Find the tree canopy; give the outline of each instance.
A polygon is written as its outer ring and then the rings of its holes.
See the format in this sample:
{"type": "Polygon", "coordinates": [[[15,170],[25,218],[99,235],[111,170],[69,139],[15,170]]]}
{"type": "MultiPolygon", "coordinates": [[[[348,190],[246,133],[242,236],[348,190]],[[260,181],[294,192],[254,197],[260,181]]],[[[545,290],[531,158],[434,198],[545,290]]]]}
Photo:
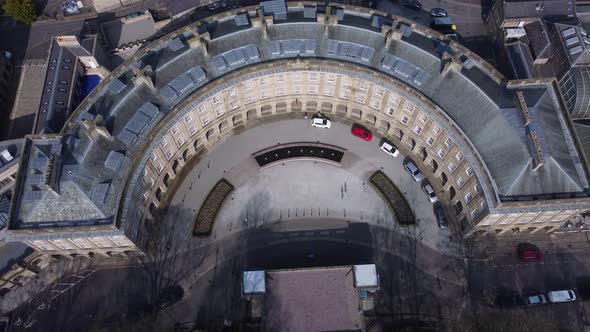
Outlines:
{"type": "Polygon", "coordinates": [[[18,21],[28,24],[30,24],[35,21],[36,15],[36,11],[35,6],[32,0],[5,0],[2,8],[5,14],[9,15],[18,21]]]}

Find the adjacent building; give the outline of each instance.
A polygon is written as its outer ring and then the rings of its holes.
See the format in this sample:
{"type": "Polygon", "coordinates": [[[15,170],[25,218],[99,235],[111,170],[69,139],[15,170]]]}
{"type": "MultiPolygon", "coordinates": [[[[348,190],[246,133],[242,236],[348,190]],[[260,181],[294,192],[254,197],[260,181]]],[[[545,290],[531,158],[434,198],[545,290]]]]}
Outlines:
{"type": "Polygon", "coordinates": [[[547,17],[558,17],[571,18],[575,17],[576,0],[548,0],[544,1],[528,0],[496,0],[493,6],[485,18],[484,21],[493,42],[502,47],[505,39],[515,34],[522,34],[525,25],[540,18],[547,17]]]}
{"type": "Polygon", "coordinates": [[[66,36],[54,37],[51,46],[50,54],[48,59],[47,72],[41,98],[41,103],[35,118],[35,125],[32,134],[51,134],[60,132],[65,122],[72,112],[89,92],[109,72],[102,66],[108,62],[95,34],[86,37],[66,36]]]}
{"type": "Polygon", "coordinates": [[[274,331],[364,331],[365,327],[364,313],[373,309],[373,294],[379,287],[377,270],[374,264],[306,269],[298,269],[263,271],[245,271],[242,275],[242,285],[243,295],[248,303],[250,324],[258,322],[263,330],[274,331]]]}

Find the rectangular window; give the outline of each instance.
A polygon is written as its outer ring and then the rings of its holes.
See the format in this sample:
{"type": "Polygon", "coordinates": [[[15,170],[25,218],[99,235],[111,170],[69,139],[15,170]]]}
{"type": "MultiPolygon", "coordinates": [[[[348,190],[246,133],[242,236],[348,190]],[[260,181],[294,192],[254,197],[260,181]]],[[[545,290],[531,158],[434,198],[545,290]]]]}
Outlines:
{"type": "Polygon", "coordinates": [[[325,89],[324,94],[329,96],[333,96],[335,92],[335,87],[330,85],[328,86],[326,86],[325,89]]]}
{"type": "Polygon", "coordinates": [[[190,134],[191,136],[194,135],[197,131],[195,127],[191,126],[189,129],[190,134]]]}
{"type": "Polygon", "coordinates": [[[400,121],[402,124],[407,125],[409,118],[407,116],[403,115],[402,117],[401,115],[400,121]]]}
{"type": "Polygon", "coordinates": [[[447,147],[451,147],[453,144],[452,140],[451,138],[447,138],[446,137],[445,144],[447,147]]]}
{"type": "Polygon", "coordinates": [[[371,100],[370,105],[372,107],[376,109],[378,109],[380,104],[380,100],[375,98],[371,100]]]}
{"type": "Polygon", "coordinates": [[[342,89],[340,92],[340,97],[344,99],[349,99],[350,97],[350,90],[348,89],[342,89]]]}
{"type": "Polygon", "coordinates": [[[364,103],[365,97],[364,95],[359,95],[361,94],[355,96],[355,101],[358,103],[364,103]]]}
{"type": "Polygon", "coordinates": [[[434,138],[432,137],[428,137],[426,141],[427,144],[431,146],[434,142],[434,138]]]}
{"type": "Polygon", "coordinates": [[[467,167],[465,171],[468,176],[471,176],[473,174],[473,170],[472,167],[467,167]]]}
{"type": "Polygon", "coordinates": [[[158,173],[161,173],[163,169],[163,166],[161,162],[157,164],[156,169],[158,173]]]}
{"type": "Polygon", "coordinates": [[[262,91],[261,94],[261,99],[264,99],[269,98],[269,93],[266,91],[262,91]]]}
{"type": "Polygon", "coordinates": [[[166,152],[166,156],[167,160],[170,160],[172,158],[173,154],[172,150],[168,149],[166,152]]]}
{"type": "Polygon", "coordinates": [[[276,95],[278,96],[282,96],[284,93],[284,88],[282,87],[278,87],[276,90],[276,95]]]}
{"type": "Polygon", "coordinates": [[[316,86],[313,86],[309,87],[309,94],[318,94],[318,87],[316,86]]]}
{"type": "Polygon", "coordinates": [[[186,141],[184,137],[181,137],[178,141],[178,145],[180,146],[184,145],[184,144],[186,141]]]}
{"type": "Polygon", "coordinates": [[[413,112],[413,108],[412,104],[408,103],[407,102],[404,106],[404,111],[409,112],[407,113],[411,113],[413,112]]]}
{"type": "Polygon", "coordinates": [[[155,184],[155,182],[153,178],[150,178],[150,187],[153,187],[155,184]]]}
{"type": "Polygon", "coordinates": [[[464,197],[465,199],[465,201],[467,204],[472,200],[473,196],[470,192],[467,192],[464,197]]]}
{"type": "Polygon", "coordinates": [[[465,183],[463,178],[461,177],[460,176],[457,180],[457,183],[460,189],[461,188],[464,186],[464,182],[465,183]]]}
{"type": "Polygon", "coordinates": [[[362,90],[366,90],[367,88],[367,82],[365,81],[360,81],[359,84],[359,88],[362,90]]]}
{"type": "Polygon", "coordinates": [[[232,110],[238,108],[239,105],[237,101],[234,101],[230,103],[230,106],[232,110]]]}
{"type": "Polygon", "coordinates": [[[263,77],[263,78],[260,79],[260,85],[263,86],[267,85],[268,83],[267,79],[263,77]]]}
{"type": "Polygon", "coordinates": [[[209,116],[202,116],[201,119],[204,125],[207,125],[210,121],[208,117],[209,116]]]}
{"type": "Polygon", "coordinates": [[[248,95],[247,97],[246,95],[246,103],[249,104],[247,103],[252,103],[254,100],[252,96],[248,95]]]}
{"type": "Polygon", "coordinates": [[[480,185],[476,183],[473,188],[476,193],[479,193],[481,190],[480,186],[478,186],[480,185]]]}
{"type": "Polygon", "coordinates": [[[336,76],[334,75],[328,75],[327,78],[327,82],[332,83],[336,80],[336,76]]]}
{"type": "Polygon", "coordinates": [[[384,90],[380,88],[378,88],[375,90],[375,94],[378,96],[383,96],[384,90]]]}
{"type": "Polygon", "coordinates": [[[446,155],[446,151],[442,149],[439,149],[438,153],[436,154],[440,157],[438,158],[444,159],[445,155],[446,155]]]}
{"type": "Polygon", "coordinates": [[[424,113],[423,112],[420,116],[420,120],[423,122],[426,122],[427,120],[427,115],[424,113]]]}
{"type": "Polygon", "coordinates": [[[436,126],[435,125],[432,129],[433,133],[438,134],[439,134],[440,130],[440,127],[436,126]]]}
{"type": "Polygon", "coordinates": [[[249,90],[253,87],[252,86],[251,82],[245,82],[244,84],[244,88],[245,90],[249,90]]]}
{"type": "Polygon", "coordinates": [[[463,156],[461,152],[458,152],[455,157],[456,157],[457,161],[461,161],[463,160],[463,156]]]}
{"type": "Polygon", "coordinates": [[[284,77],[281,73],[280,75],[277,75],[276,78],[276,82],[282,83],[283,81],[284,83],[284,77]]]}
{"type": "Polygon", "coordinates": [[[454,172],[456,168],[455,164],[451,162],[452,163],[449,163],[447,167],[450,172],[452,173],[454,172]]]}
{"type": "Polygon", "coordinates": [[[188,116],[187,114],[184,118],[186,123],[188,123],[192,122],[192,118],[190,114],[188,116]]]}
{"type": "Polygon", "coordinates": [[[161,144],[161,147],[164,148],[168,145],[168,143],[166,139],[167,138],[163,138],[160,144],[161,144]]]}
{"type": "Polygon", "coordinates": [[[213,103],[216,104],[220,103],[221,101],[221,100],[220,96],[214,96],[213,99],[213,103]]]}
{"type": "Polygon", "coordinates": [[[172,127],[172,131],[173,135],[177,135],[179,133],[179,129],[177,125],[176,125],[172,127]]]}
{"type": "Polygon", "coordinates": [[[235,88],[231,88],[229,91],[229,96],[230,96],[232,97],[236,95],[236,90],[235,88]]]}
{"type": "Polygon", "coordinates": [[[151,158],[152,161],[156,161],[157,160],[157,156],[155,152],[153,152],[151,158]]]}
{"type": "Polygon", "coordinates": [[[485,210],[486,205],[485,201],[481,201],[480,204],[480,208],[481,206],[482,210],[485,210]]]}
{"type": "Polygon", "coordinates": [[[301,87],[297,86],[295,87],[294,88],[293,92],[294,94],[298,94],[302,93],[300,92],[300,88],[301,87]]]}
{"type": "Polygon", "coordinates": [[[316,73],[310,73],[309,76],[309,80],[312,81],[317,81],[318,79],[318,74],[316,73]]]}
{"type": "Polygon", "coordinates": [[[216,112],[217,117],[221,116],[225,113],[224,112],[223,108],[217,108],[215,112],[216,112]]]}
{"type": "Polygon", "coordinates": [[[393,105],[397,105],[398,101],[399,101],[399,97],[397,95],[393,94],[392,93],[390,97],[390,101],[393,105]]]}
{"type": "Polygon", "coordinates": [[[347,87],[349,87],[351,85],[351,81],[347,79],[343,79],[342,82],[343,85],[347,87]]]}
{"type": "Polygon", "coordinates": [[[478,211],[476,208],[472,209],[471,214],[472,219],[473,218],[477,218],[476,217],[478,213],[478,211]]]}
{"type": "Polygon", "coordinates": [[[388,115],[391,116],[394,114],[394,109],[390,107],[384,112],[388,115]]]}
{"type": "Polygon", "coordinates": [[[205,111],[206,109],[204,104],[200,104],[198,108],[200,113],[206,112],[205,111]]]}
{"type": "Polygon", "coordinates": [[[420,135],[420,134],[422,130],[423,129],[419,126],[415,126],[414,129],[413,129],[416,134],[420,135]]]}

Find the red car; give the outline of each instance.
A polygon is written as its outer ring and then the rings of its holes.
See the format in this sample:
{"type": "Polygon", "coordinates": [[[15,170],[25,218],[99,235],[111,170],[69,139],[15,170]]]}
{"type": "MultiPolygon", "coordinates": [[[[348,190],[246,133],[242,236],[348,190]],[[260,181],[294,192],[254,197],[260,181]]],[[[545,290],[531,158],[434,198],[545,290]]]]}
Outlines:
{"type": "Polygon", "coordinates": [[[354,125],[356,126],[353,126],[351,131],[352,135],[360,138],[366,141],[371,141],[372,137],[372,133],[368,130],[362,127],[358,126],[354,125]]]}
{"type": "Polygon", "coordinates": [[[527,244],[519,244],[517,248],[518,255],[520,260],[524,262],[528,262],[541,261],[543,260],[543,254],[540,249],[539,249],[535,246],[527,244]]]}

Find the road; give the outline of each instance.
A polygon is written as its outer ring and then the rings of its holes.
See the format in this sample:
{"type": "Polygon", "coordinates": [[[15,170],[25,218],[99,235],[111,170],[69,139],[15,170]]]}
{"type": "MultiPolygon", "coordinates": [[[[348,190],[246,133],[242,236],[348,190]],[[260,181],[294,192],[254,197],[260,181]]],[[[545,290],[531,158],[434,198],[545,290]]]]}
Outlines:
{"type": "MultiPolygon", "coordinates": [[[[388,303],[398,303],[387,294],[395,294],[394,298],[411,296],[410,291],[433,295],[430,290],[436,283],[436,273],[412,268],[417,261],[427,261],[429,266],[439,265],[444,287],[437,288],[438,303],[447,303],[460,295],[461,287],[453,280],[446,281],[443,273],[451,277],[451,273],[442,271],[453,258],[445,256],[402,235],[392,234],[387,245],[377,233],[384,233],[381,227],[370,227],[366,224],[344,224],[336,229],[331,221],[325,221],[327,229],[323,227],[324,221],[314,221],[313,227],[300,231],[291,229],[284,231],[280,228],[265,227],[248,231],[211,243],[205,247],[186,251],[181,254],[183,265],[191,265],[190,260],[198,260],[199,279],[188,290],[183,300],[160,313],[153,330],[162,330],[176,322],[197,321],[206,325],[219,320],[219,315],[238,321],[240,312],[237,308],[240,304],[239,277],[241,271],[255,269],[276,269],[347,265],[376,262],[383,277],[384,301],[388,303]],[[398,275],[411,271],[416,282],[400,284],[403,279],[398,275]],[[314,252],[317,258],[311,261],[305,258],[307,252],[314,252]],[[202,253],[208,253],[206,259],[200,260],[202,253]],[[415,252],[414,257],[406,255],[415,252]]],[[[107,326],[117,320],[118,313],[138,311],[146,302],[151,287],[150,268],[132,268],[100,270],[49,303],[52,292],[47,292],[38,297],[30,306],[21,307],[15,312],[11,331],[43,331],[88,330],[100,323],[107,326]],[[26,323],[33,325],[25,329],[26,323]],[[22,322],[15,326],[16,321],[22,322]]],[[[179,271],[159,271],[172,276],[179,271]]]]}
{"type": "MultiPolygon", "coordinates": [[[[378,235],[389,232],[381,227],[364,224],[349,224],[338,228],[328,220],[319,222],[314,220],[313,227],[297,230],[290,227],[264,227],[234,234],[199,248],[192,249],[181,254],[184,264],[191,266],[191,260],[198,261],[198,280],[188,288],[183,300],[159,312],[150,322],[152,330],[162,330],[176,323],[197,322],[200,327],[218,326],[223,319],[240,320],[240,307],[239,274],[244,270],[299,268],[356,264],[373,262],[377,264],[382,285],[381,310],[401,312],[414,308],[422,313],[454,317],[463,309],[468,298],[462,294],[463,284],[452,275],[461,272],[454,258],[443,255],[399,233],[393,233],[385,240],[378,235]],[[305,258],[307,252],[314,252],[317,258],[311,261],[305,258]]],[[[48,305],[47,296],[37,298],[30,307],[21,307],[12,317],[21,318],[21,325],[12,327],[11,331],[61,331],[66,329],[85,330],[99,326],[116,327],[125,312],[135,324],[143,324],[136,316],[142,315],[141,308],[145,307],[151,286],[150,269],[133,267],[98,271],[48,305]],[[23,328],[26,322],[34,322],[30,328],[23,328]],[[27,317],[32,308],[39,308],[32,315],[27,317]]],[[[549,255],[543,264],[521,264],[513,257],[502,257],[489,262],[472,262],[470,296],[476,304],[486,304],[485,293],[506,289],[526,293],[565,288],[576,288],[585,283],[590,261],[583,255],[568,257],[554,257],[549,255]]],[[[559,317],[569,317],[561,321],[562,326],[577,331],[577,316],[581,302],[546,306],[559,317]]]]}

